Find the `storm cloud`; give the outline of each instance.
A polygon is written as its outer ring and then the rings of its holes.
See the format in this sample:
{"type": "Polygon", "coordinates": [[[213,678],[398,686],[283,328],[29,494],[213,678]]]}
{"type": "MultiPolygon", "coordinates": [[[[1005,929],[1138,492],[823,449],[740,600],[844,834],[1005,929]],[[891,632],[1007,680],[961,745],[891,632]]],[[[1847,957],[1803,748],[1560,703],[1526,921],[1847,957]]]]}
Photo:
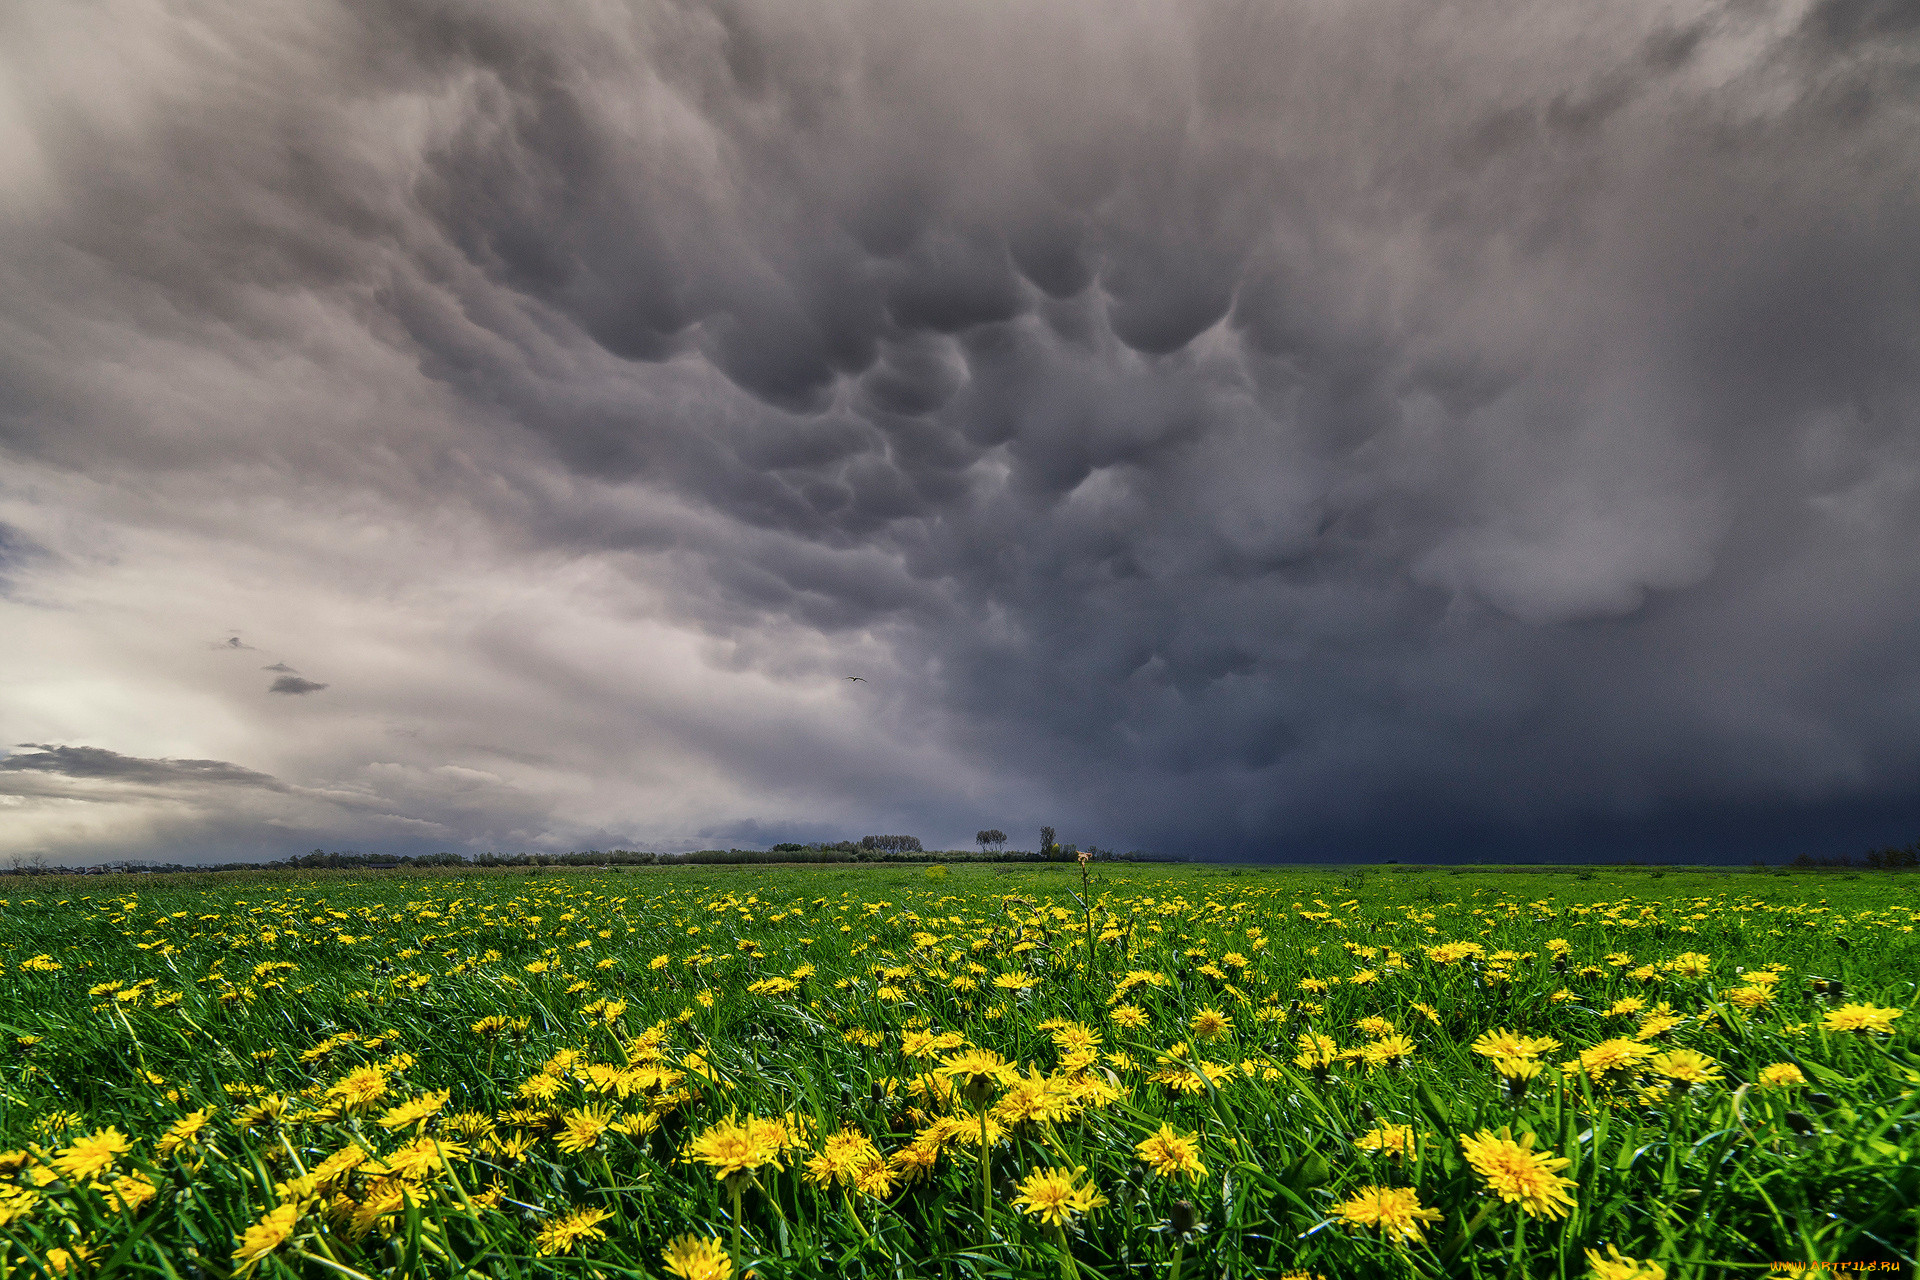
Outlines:
{"type": "MultiPolygon", "coordinates": [[[[0,733],[165,762],[240,759],[295,790],[108,820],[71,797],[13,797],[0,850],[293,851],[326,836],[399,850],[722,844],[912,831],[931,846],[1049,823],[1080,843],[1238,857],[1775,856],[1920,835],[1920,152],[1920,48],[1911,6],[1888,0],[1750,0],[1616,5],[1599,14],[1510,0],[957,6],[663,2],[575,8],[426,0],[221,6],[119,2],[17,8],[0,21],[0,612],[18,668],[0,692],[0,733]],[[263,698],[245,648],[327,672],[327,698],[263,698]]],[[[275,692],[322,689],[287,669],[275,692]]]]}

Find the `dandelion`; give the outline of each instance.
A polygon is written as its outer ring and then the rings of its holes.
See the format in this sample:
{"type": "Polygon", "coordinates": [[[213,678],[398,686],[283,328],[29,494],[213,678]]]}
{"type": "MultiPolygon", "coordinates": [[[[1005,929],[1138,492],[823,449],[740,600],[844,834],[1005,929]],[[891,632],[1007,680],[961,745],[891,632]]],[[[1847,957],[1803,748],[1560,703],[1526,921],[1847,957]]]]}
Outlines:
{"type": "Polygon", "coordinates": [[[1683,1092],[1695,1085],[1717,1083],[1722,1078],[1720,1068],[1712,1058],[1691,1049],[1677,1049],[1670,1052],[1656,1055],[1650,1059],[1648,1064],[1651,1069],[1668,1080],[1677,1091],[1683,1092]]]}
{"type": "Polygon", "coordinates": [[[1474,1053],[1493,1058],[1506,1057],[1536,1057],[1560,1048],[1562,1043],[1551,1037],[1527,1037],[1505,1028],[1485,1033],[1472,1043],[1474,1053]]]}
{"type": "Polygon", "coordinates": [[[1399,1244],[1424,1241],[1421,1223],[1439,1221],[1443,1215],[1437,1210],[1420,1206],[1417,1190],[1409,1188],[1395,1188],[1372,1184],[1362,1186],[1348,1199],[1333,1206],[1332,1214],[1347,1226],[1379,1229],[1383,1236],[1399,1244]]]}
{"type": "Polygon", "coordinates": [[[1168,1177],[1180,1175],[1196,1181],[1207,1172],[1200,1156],[1200,1147],[1197,1137],[1181,1135],[1168,1124],[1163,1123],[1159,1130],[1136,1145],[1135,1152],[1154,1173],[1168,1177]]]}
{"type": "Polygon", "coordinates": [[[698,1238],[688,1234],[674,1238],[662,1251],[662,1258],[666,1265],[666,1271],[680,1280],[731,1280],[735,1268],[718,1238],[698,1238]]]}
{"type": "Polygon", "coordinates": [[[1020,1195],[1013,1202],[1024,1213],[1036,1217],[1049,1226],[1058,1227],[1071,1222],[1075,1218],[1109,1202],[1090,1186],[1077,1186],[1076,1179],[1087,1170],[1083,1165],[1071,1170],[1055,1168],[1036,1170],[1019,1184],[1020,1195]]]}
{"type": "Polygon", "coordinates": [[[568,1111],[561,1118],[562,1131],[555,1140],[555,1144],[562,1152],[577,1153],[593,1149],[599,1144],[601,1137],[614,1123],[614,1109],[606,1104],[592,1104],[568,1111]]]}
{"type": "Polygon", "coordinates": [[[299,1204],[283,1204],[268,1212],[257,1222],[245,1230],[232,1254],[236,1275],[245,1273],[259,1263],[261,1259],[285,1245],[293,1237],[301,1211],[299,1204]]]}
{"type": "Polygon", "coordinates": [[[1585,1071],[1594,1083],[1619,1082],[1630,1076],[1654,1051],[1644,1044],[1631,1039],[1612,1038],[1581,1052],[1576,1064],[1569,1064],[1573,1070],[1585,1071]]]}
{"type": "Polygon", "coordinates": [[[688,1148],[687,1159],[710,1167],[716,1180],[724,1180],[742,1174],[749,1174],[764,1166],[778,1163],[781,1153],[780,1134],[753,1127],[750,1117],[749,1124],[740,1124],[730,1119],[713,1125],[695,1138],[688,1148]]]}
{"type": "Polygon", "coordinates": [[[1665,1280],[1666,1270],[1650,1262],[1643,1262],[1620,1254],[1617,1245],[1609,1244],[1607,1255],[1603,1256],[1598,1250],[1588,1248],[1585,1252],[1589,1265],[1588,1280],[1665,1280]]]}
{"type": "Polygon", "coordinates": [[[327,1089],[327,1096],[338,1100],[349,1109],[367,1108],[389,1093],[386,1074],[376,1067],[361,1067],[351,1072],[327,1089]]]}
{"type": "Polygon", "coordinates": [[[1505,1127],[1497,1135],[1484,1129],[1472,1137],[1461,1136],[1460,1142],[1469,1164],[1485,1179],[1490,1189],[1506,1203],[1517,1203],[1529,1216],[1563,1217],[1574,1202],[1567,1189],[1578,1185],[1556,1172],[1570,1164],[1568,1159],[1554,1157],[1550,1150],[1534,1151],[1535,1134],[1528,1133],[1517,1143],[1505,1127]]]}
{"type": "Polygon", "coordinates": [[[1537,1058],[1509,1055],[1495,1057],[1493,1064],[1495,1072],[1503,1079],[1511,1096],[1516,1099],[1524,1095],[1531,1080],[1540,1075],[1544,1068],[1537,1058]]]}
{"type": "Polygon", "coordinates": [[[1374,1128],[1355,1140],[1355,1145],[1358,1150],[1376,1152],[1395,1157],[1404,1157],[1411,1152],[1415,1135],[1411,1125],[1389,1125],[1374,1128]]]}
{"type": "Polygon", "coordinates": [[[1203,1008],[1189,1020],[1189,1027],[1196,1039],[1203,1041],[1209,1041],[1222,1037],[1232,1030],[1233,1024],[1230,1016],[1212,1008],[1203,1008]]]}
{"type": "Polygon", "coordinates": [[[152,1182],[141,1173],[132,1173],[115,1179],[106,1190],[109,1203],[118,1210],[134,1215],[158,1194],[158,1190],[152,1182]]]}
{"type": "Polygon", "coordinates": [[[439,1112],[450,1099],[450,1091],[443,1090],[436,1093],[423,1093],[400,1105],[386,1110],[378,1119],[378,1125],[389,1130],[398,1130],[425,1120],[439,1112]]]}
{"type": "Polygon", "coordinates": [[[1899,1008],[1882,1008],[1870,1004],[1848,1003],[1823,1014],[1822,1024],[1827,1031],[1847,1031],[1861,1034],[1892,1032],[1892,1023],[1904,1013],[1899,1008]]]}
{"type": "Polygon", "coordinates": [[[111,1169],[119,1156],[132,1149],[128,1138],[115,1127],[110,1126],[78,1139],[55,1155],[53,1161],[56,1168],[69,1177],[79,1179],[97,1178],[111,1169]]]}
{"type": "Polygon", "coordinates": [[[1807,1078],[1796,1064],[1783,1062],[1767,1065],[1758,1073],[1757,1082],[1761,1088],[1774,1089],[1791,1088],[1807,1084],[1807,1078]]]}
{"type": "Polygon", "coordinates": [[[606,1232],[596,1225],[612,1216],[607,1209],[595,1208],[578,1208],[543,1227],[535,1236],[538,1256],[549,1256],[559,1253],[570,1253],[583,1242],[606,1239],[606,1232]]]}

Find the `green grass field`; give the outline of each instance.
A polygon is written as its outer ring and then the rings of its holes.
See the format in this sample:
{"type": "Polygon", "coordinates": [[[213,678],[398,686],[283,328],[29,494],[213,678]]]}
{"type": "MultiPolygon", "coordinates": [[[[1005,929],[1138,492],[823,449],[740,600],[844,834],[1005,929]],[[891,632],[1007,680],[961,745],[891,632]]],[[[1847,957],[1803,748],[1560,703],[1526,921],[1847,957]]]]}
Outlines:
{"type": "Polygon", "coordinates": [[[1888,875],[1259,869],[1094,864],[1084,895],[1080,868],[709,868],[570,874],[336,874],[0,879],[4,1107],[0,1107],[0,1275],[380,1275],[797,1277],[1720,1276],[1872,1263],[1911,1269],[1920,1225],[1920,1057],[1915,1044],[1916,880],[1888,875]]]}

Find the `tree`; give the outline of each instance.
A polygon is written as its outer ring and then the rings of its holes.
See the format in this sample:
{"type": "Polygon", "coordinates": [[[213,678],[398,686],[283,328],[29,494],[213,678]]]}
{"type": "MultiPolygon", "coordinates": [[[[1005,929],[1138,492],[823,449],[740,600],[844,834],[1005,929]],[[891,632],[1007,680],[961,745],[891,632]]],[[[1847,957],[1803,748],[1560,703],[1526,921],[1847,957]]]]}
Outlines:
{"type": "Polygon", "coordinates": [[[1040,846],[1039,853],[1042,858],[1050,857],[1056,843],[1056,833],[1054,828],[1050,826],[1042,826],[1040,833],[1040,846]]]}
{"type": "Polygon", "coordinates": [[[1000,852],[1008,838],[1007,834],[997,829],[990,828],[979,831],[976,836],[976,840],[984,850],[991,845],[994,852],[1000,852]]]}

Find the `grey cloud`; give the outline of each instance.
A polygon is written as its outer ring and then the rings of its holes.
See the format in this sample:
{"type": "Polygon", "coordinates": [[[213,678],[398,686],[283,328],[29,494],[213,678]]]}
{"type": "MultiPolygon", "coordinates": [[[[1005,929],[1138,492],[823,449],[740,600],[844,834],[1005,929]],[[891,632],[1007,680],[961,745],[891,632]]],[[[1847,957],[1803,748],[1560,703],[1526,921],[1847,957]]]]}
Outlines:
{"type": "MultiPolygon", "coordinates": [[[[27,121],[48,179],[6,228],[11,287],[0,340],[0,449],[38,467],[130,493],[129,539],[206,526],[205,491],[258,497],[262,532],[296,509],[388,549],[367,590],[434,616],[446,527],[474,529],[467,587],[529,565],[594,578],[611,612],[699,637],[716,668],[797,690],[854,654],[888,678],[864,734],[948,753],[976,790],[891,797],[813,766],[825,748],[795,731],[784,754],[678,722],[700,757],[765,786],[801,830],[854,808],[884,828],[1060,825],[1106,845],[1311,851],[1319,841],[1586,839],[1793,800],[1920,822],[1920,734],[1884,705],[1911,706],[1920,403],[1920,220],[1912,201],[1913,7],[1882,0],[1624,6],[1600,24],[1570,24],[1553,5],[1148,5],[1123,18],[1072,4],[1014,20],[994,9],[650,3],[593,11],[366,2],[250,11],[227,51],[189,45],[118,113],[54,93],[27,121]]],[[[522,828],[409,781],[393,811],[496,838],[522,828]]],[[[564,695],[606,704],[644,676],[603,666],[564,695]]],[[[484,625],[445,638],[453,664],[504,661],[484,625]]],[[[676,830],[757,832],[762,818],[718,813],[676,830]]],[[[526,750],[586,772],[555,731],[526,750]]],[[[475,689],[448,721],[479,722],[497,691],[475,689]]],[[[278,694],[325,689],[276,663],[278,694]]],[[[524,830],[555,820],[529,798],[524,830]]]]}
{"type": "Polygon", "coordinates": [[[282,662],[278,662],[264,667],[261,670],[293,674],[297,674],[295,669],[282,662]]]}
{"type": "Polygon", "coordinates": [[[214,760],[130,757],[104,748],[26,743],[0,760],[0,773],[53,775],[76,780],[131,783],[153,786],[232,786],[284,790],[284,784],[269,775],[223,761],[214,760]]]}

